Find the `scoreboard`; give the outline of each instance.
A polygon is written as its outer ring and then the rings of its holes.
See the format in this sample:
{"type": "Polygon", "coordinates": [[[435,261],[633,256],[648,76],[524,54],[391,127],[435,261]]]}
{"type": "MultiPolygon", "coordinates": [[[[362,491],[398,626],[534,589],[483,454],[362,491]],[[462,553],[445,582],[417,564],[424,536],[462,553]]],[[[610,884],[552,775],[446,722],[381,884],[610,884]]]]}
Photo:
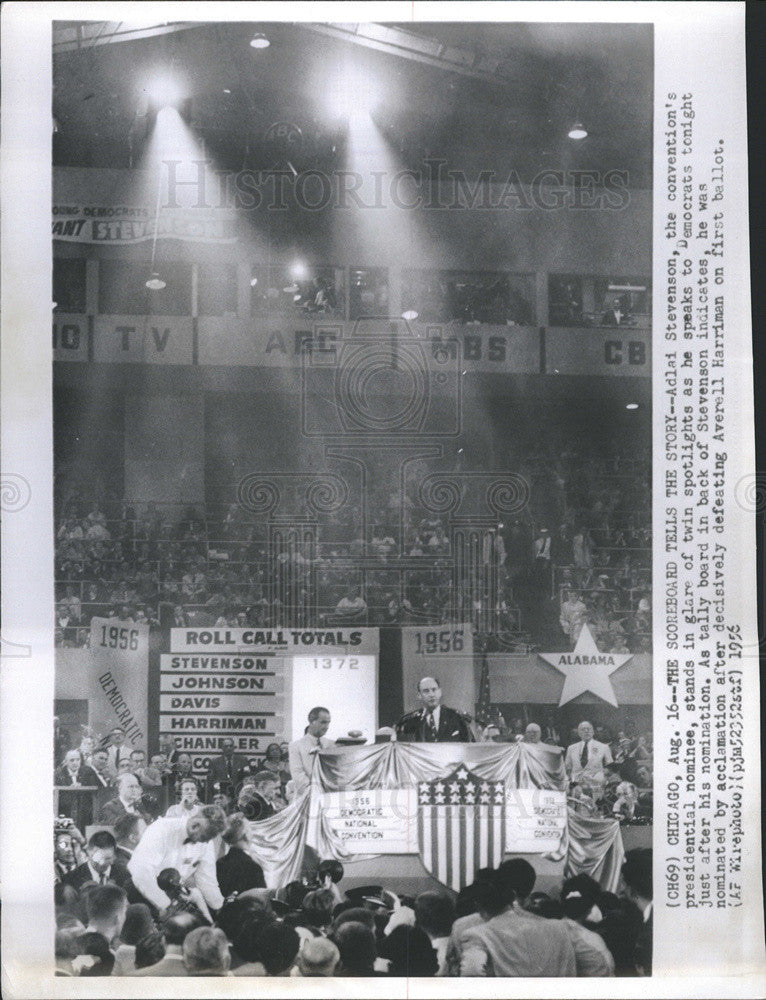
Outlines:
{"type": "Polygon", "coordinates": [[[210,758],[219,754],[222,739],[234,739],[235,751],[249,757],[262,756],[268,743],[289,741],[303,734],[309,709],[319,704],[329,709],[333,721],[327,736],[337,738],[356,728],[368,739],[372,739],[377,725],[378,629],[322,629],[300,630],[281,628],[174,628],[170,630],[170,651],[160,655],[158,714],[158,732],[176,738],[179,750],[191,754],[195,773],[205,774],[210,758]]]}

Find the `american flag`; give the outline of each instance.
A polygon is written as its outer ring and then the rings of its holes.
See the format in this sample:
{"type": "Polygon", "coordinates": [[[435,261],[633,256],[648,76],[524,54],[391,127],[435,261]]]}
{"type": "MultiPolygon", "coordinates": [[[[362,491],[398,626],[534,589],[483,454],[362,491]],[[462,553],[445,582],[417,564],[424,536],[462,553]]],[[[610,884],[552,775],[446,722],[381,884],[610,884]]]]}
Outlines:
{"type": "Polygon", "coordinates": [[[445,777],[429,782],[420,782],[418,786],[418,828],[420,857],[424,866],[438,881],[456,891],[473,881],[475,870],[489,866],[496,867],[502,859],[505,846],[505,781],[487,781],[461,766],[445,777]]]}

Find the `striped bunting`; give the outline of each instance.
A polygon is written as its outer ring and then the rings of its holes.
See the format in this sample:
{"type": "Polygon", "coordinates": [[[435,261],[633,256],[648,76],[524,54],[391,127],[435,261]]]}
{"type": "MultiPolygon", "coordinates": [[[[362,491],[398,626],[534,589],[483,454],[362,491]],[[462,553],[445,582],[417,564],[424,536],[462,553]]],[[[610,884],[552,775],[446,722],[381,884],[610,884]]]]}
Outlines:
{"type": "Polygon", "coordinates": [[[446,777],[418,784],[418,835],[420,856],[425,869],[440,882],[455,891],[472,882],[477,868],[497,867],[502,859],[505,847],[505,781],[486,781],[461,766],[446,777]]]}

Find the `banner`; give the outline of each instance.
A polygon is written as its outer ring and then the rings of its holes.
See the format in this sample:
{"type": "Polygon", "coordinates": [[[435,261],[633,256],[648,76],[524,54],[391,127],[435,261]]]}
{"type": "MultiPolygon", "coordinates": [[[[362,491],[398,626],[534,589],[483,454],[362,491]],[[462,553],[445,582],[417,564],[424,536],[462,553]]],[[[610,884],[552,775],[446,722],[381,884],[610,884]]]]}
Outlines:
{"type": "Polygon", "coordinates": [[[89,715],[90,725],[96,730],[104,734],[117,725],[125,730],[127,742],[145,747],[147,738],[148,625],[125,622],[120,619],[95,617],[91,619],[89,648],[91,673],[97,678],[97,684],[86,685],[92,693],[89,715]]]}
{"type": "Polygon", "coordinates": [[[228,244],[236,242],[236,215],[232,209],[190,208],[162,208],[156,220],[154,205],[53,204],[52,239],[67,242],[120,246],[135,244],[154,239],[166,239],[217,244],[228,244]]]}

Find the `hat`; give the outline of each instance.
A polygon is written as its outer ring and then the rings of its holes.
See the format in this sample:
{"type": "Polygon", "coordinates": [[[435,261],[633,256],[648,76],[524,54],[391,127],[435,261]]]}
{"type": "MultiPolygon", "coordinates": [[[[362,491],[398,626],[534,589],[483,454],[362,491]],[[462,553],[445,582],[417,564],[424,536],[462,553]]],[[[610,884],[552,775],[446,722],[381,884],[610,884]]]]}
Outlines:
{"type": "Polygon", "coordinates": [[[383,897],[383,887],[379,885],[362,885],[346,890],[346,898],[356,906],[360,907],[364,907],[368,905],[379,907],[389,907],[383,897]]]}
{"type": "Polygon", "coordinates": [[[353,733],[349,732],[347,736],[340,737],[335,741],[337,746],[349,746],[362,745],[366,743],[365,737],[360,734],[356,735],[359,731],[353,731],[353,733]]]}

